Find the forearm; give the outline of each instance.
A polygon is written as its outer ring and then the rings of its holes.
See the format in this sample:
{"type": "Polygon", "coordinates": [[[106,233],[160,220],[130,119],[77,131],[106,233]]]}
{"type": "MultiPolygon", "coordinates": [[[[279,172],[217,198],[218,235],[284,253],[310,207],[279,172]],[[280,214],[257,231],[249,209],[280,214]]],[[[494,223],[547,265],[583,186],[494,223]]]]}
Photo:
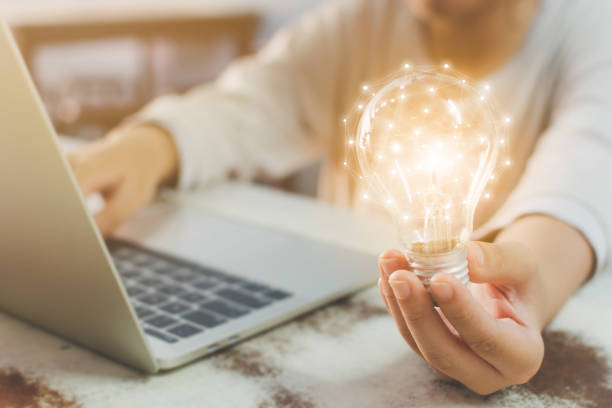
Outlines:
{"type": "Polygon", "coordinates": [[[504,242],[513,241],[521,243],[531,250],[536,261],[539,284],[529,295],[542,330],[558,312],[567,300],[589,276],[594,264],[594,255],[589,243],[579,231],[561,221],[545,215],[531,215],[526,217],[519,219],[500,232],[494,242],[504,242]]]}

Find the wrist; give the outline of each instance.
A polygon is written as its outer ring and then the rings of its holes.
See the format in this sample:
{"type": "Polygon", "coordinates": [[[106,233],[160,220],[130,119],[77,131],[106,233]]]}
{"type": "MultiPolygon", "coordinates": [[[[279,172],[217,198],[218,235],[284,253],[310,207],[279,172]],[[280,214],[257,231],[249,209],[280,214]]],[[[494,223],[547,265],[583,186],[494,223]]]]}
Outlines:
{"type": "Polygon", "coordinates": [[[177,177],[179,164],[179,157],[177,149],[173,139],[170,133],[161,127],[151,124],[142,124],[134,127],[128,130],[129,138],[134,142],[137,147],[137,154],[142,154],[151,166],[151,171],[158,186],[163,184],[170,183],[177,177]]]}

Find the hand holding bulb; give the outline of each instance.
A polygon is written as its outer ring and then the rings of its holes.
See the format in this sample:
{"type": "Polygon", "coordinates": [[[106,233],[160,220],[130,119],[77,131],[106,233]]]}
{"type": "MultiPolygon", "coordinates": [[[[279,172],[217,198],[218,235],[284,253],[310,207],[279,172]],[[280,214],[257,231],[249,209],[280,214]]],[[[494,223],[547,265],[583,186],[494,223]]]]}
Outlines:
{"type": "Polygon", "coordinates": [[[535,216],[522,219],[505,232],[498,244],[470,243],[467,250],[472,283],[467,287],[454,277],[443,273],[433,276],[430,285],[431,297],[400,251],[386,251],[379,259],[380,274],[379,287],[384,302],[399,331],[410,347],[438,372],[462,383],[476,393],[486,395],[511,385],[524,383],[535,375],[543,361],[544,347],[541,332],[546,323],[543,312],[542,283],[537,273],[535,257],[527,247],[510,241],[520,236],[546,216],[535,216]],[[440,308],[433,308],[432,298],[436,301],[440,308]]]}

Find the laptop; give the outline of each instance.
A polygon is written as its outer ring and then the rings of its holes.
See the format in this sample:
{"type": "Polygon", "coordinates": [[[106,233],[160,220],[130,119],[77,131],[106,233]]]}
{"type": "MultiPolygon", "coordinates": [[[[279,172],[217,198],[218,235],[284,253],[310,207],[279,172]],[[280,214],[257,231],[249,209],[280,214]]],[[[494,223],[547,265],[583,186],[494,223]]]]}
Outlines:
{"type": "Polygon", "coordinates": [[[324,304],[373,284],[377,277],[374,256],[199,211],[168,207],[161,210],[176,252],[170,253],[125,239],[104,240],[95,226],[69,166],[59,147],[58,140],[7,24],[0,25],[0,309],[134,368],[150,373],[174,368],[236,343],[324,304]]]}

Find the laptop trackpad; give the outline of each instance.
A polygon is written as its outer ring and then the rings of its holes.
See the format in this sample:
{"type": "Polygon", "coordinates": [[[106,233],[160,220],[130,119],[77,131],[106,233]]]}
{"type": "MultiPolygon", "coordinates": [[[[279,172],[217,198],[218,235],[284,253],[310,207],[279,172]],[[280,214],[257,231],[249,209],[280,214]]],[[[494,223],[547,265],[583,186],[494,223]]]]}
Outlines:
{"type": "Polygon", "coordinates": [[[218,215],[184,207],[178,208],[167,203],[160,203],[147,208],[118,231],[116,236],[150,248],[221,270],[306,295],[320,296],[322,291],[332,293],[373,282],[377,279],[376,261],[373,256],[318,242],[280,231],[228,219],[218,215]]]}

